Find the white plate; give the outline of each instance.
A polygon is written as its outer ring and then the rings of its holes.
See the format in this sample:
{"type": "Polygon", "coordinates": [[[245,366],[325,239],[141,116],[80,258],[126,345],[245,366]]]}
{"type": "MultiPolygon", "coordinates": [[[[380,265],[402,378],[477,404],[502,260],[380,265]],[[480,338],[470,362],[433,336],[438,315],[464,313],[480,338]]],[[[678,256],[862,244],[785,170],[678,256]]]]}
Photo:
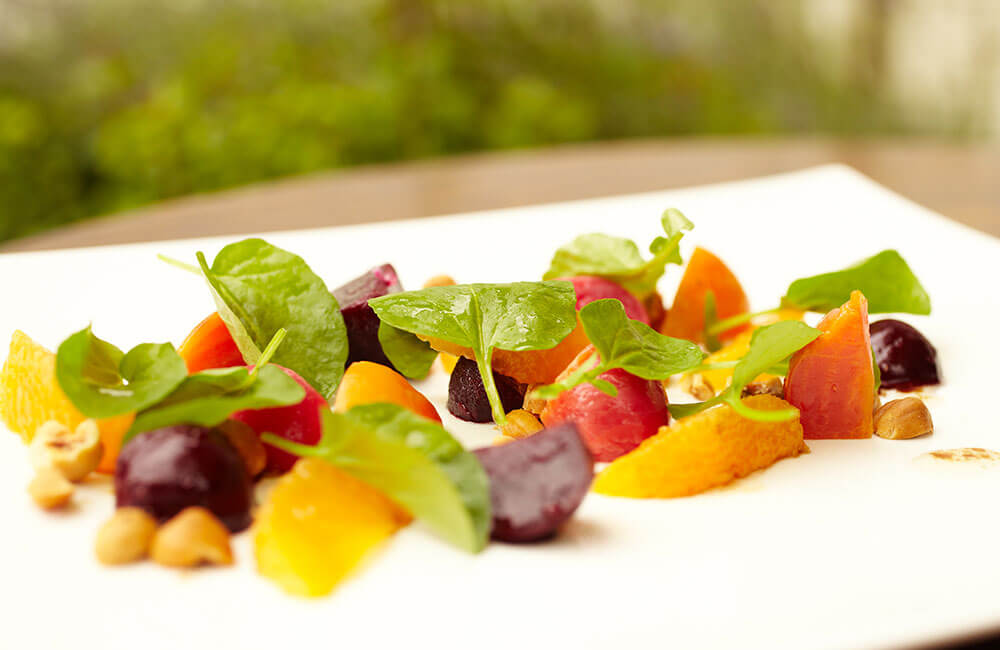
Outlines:
{"type": "MultiPolygon", "coordinates": [[[[23,489],[31,476],[24,449],[14,436],[0,434],[0,648],[254,648],[439,646],[443,648],[844,647],[892,646],[947,638],[1000,625],[999,470],[914,463],[913,458],[929,450],[968,446],[998,447],[995,333],[1000,314],[992,283],[1000,274],[1000,241],[953,223],[887,191],[845,167],[825,167],[783,176],[717,186],[404,222],[266,235],[270,241],[301,254],[332,287],[385,260],[395,264],[406,286],[415,287],[432,274],[448,273],[463,281],[510,281],[540,277],[555,247],[584,232],[609,232],[647,242],[657,234],[659,213],[667,206],[680,207],[696,224],[683,249],[700,243],[717,253],[737,272],[758,309],[773,305],[791,279],[844,266],[884,248],[899,248],[933,296],[933,317],[905,317],[936,343],[946,383],[929,398],[937,429],[932,437],[908,441],[822,441],[810,443],[812,453],[753,475],[731,487],[692,498],[648,502],[589,495],[572,523],[554,543],[532,546],[492,545],[478,557],[457,552],[412,525],[330,597],[311,601],[289,597],[254,572],[249,536],[239,536],[236,569],[175,572],[147,564],[111,570],[97,565],[92,550],[96,528],[111,513],[112,497],[107,482],[81,489],[73,513],[48,515],[33,507],[23,489]]],[[[191,260],[196,249],[213,254],[228,238],[1,256],[0,341],[18,327],[50,347],[92,320],[98,334],[124,348],[143,341],[177,341],[214,306],[200,280],[157,261],[157,252],[191,260]]],[[[486,444],[495,434],[488,426],[458,425],[446,420],[468,444],[486,444]]],[[[445,382],[440,374],[425,387],[444,414],[445,382]]],[[[660,288],[669,297],[680,273],[674,266],[660,288]]]]}

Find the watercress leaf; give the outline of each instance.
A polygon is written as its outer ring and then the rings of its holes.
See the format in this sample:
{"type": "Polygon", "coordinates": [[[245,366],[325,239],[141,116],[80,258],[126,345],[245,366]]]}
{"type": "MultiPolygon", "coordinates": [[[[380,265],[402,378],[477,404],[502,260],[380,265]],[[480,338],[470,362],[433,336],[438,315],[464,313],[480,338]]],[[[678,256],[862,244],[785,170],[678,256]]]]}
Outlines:
{"type": "Polygon", "coordinates": [[[671,208],[666,210],[660,220],[666,236],[655,238],[649,248],[654,257],[646,261],[634,241],[599,233],[581,235],[565,246],[557,250],[543,278],[548,279],[585,275],[600,276],[617,283],[641,299],[653,292],[668,263],[680,264],[682,260],[679,254],[678,244],[685,231],[690,230],[694,226],[680,211],[671,208]]]}
{"type": "Polygon", "coordinates": [[[812,311],[825,312],[839,307],[848,300],[853,290],[860,290],[868,300],[869,313],[901,312],[925,315],[931,312],[930,298],[909,266],[896,250],[886,250],[843,270],[799,279],[791,283],[782,301],[784,305],[812,311]]]}
{"type": "Polygon", "coordinates": [[[613,397],[617,397],[617,387],[612,383],[602,379],[596,378],[591,382],[594,387],[609,396],[613,397]]]}
{"type": "Polygon", "coordinates": [[[426,376],[438,354],[427,342],[421,340],[413,334],[384,323],[380,323],[377,336],[383,351],[396,370],[405,376],[412,379],[419,379],[426,376]]]}
{"type": "Polygon", "coordinates": [[[820,331],[800,321],[782,321],[774,324],[756,329],[753,333],[748,351],[735,367],[729,390],[739,396],[743,388],[757,377],[783,361],[792,354],[812,341],[820,335],[820,331]]]}
{"type": "Polygon", "coordinates": [[[300,402],[306,396],[303,387],[277,367],[268,364],[259,368],[252,380],[247,367],[240,367],[206,370],[186,377],[174,391],[153,406],[139,412],[126,437],[126,442],[139,433],[177,424],[187,424],[211,427],[220,424],[236,411],[292,405],[300,402]]]}
{"type": "Polygon", "coordinates": [[[600,355],[602,369],[619,368],[644,379],[662,380],[696,366],[703,360],[704,354],[698,346],[688,341],[662,335],[640,321],[628,319],[621,302],[615,299],[600,299],[585,305],[580,313],[580,318],[587,336],[600,355]]]}
{"type": "Polygon", "coordinates": [[[549,281],[505,284],[472,284],[435,287],[383,296],[369,300],[369,304],[384,324],[424,337],[441,339],[473,350],[496,423],[504,424],[505,416],[490,367],[493,349],[517,351],[547,349],[561,342],[576,326],[575,292],[571,283],[549,281]]]}
{"type": "Polygon", "coordinates": [[[403,506],[445,540],[465,550],[477,552],[485,546],[489,535],[491,512],[488,478],[474,454],[469,453],[439,424],[418,416],[394,404],[379,403],[357,406],[345,413],[333,413],[323,408],[323,438],[317,446],[300,445],[269,434],[262,437],[265,441],[294,454],[321,458],[381,491],[403,506]]]}
{"type": "Polygon", "coordinates": [[[328,399],[332,398],[343,374],[348,352],[346,328],[336,300],[322,281],[301,258],[260,239],[248,239],[223,247],[209,268],[200,255],[202,270],[213,292],[220,314],[248,363],[256,363],[262,349],[281,327],[287,329],[287,338],[275,354],[273,361],[296,372],[328,399]]]}
{"type": "Polygon", "coordinates": [[[158,401],[171,392],[188,374],[183,360],[169,343],[161,344],[143,343],[124,354],[115,346],[95,336],[89,326],[67,338],[58,348],[56,356],[56,376],[60,387],[77,409],[88,417],[106,418],[140,410],[158,401]]]}

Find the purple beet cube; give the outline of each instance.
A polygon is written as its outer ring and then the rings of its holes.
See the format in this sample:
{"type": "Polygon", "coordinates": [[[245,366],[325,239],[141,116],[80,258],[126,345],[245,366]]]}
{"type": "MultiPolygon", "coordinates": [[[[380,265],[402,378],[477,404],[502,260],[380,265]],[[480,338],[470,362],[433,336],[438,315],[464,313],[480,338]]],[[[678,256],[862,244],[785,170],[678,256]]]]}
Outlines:
{"type": "Polygon", "coordinates": [[[573,423],[568,422],[539,432],[529,437],[501,445],[474,450],[489,478],[493,516],[491,538],[511,542],[532,542],[551,537],[565,521],[569,519],[582,502],[593,480],[594,461],[573,423]]]}
{"type": "Polygon", "coordinates": [[[349,347],[348,365],[356,361],[369,361],[393,367],[383,351],[378,339],[379,319],[368,303],[370,299],[402,291],[402,287],[395,270],[391,264],[384,264],[369,271],[332,291],[339,304],[346,325],[349,347]]]}
{"type": "MultiPolygon", "coordinates": [[[[480,423],[493,422],[493,414],[478,366],[475,361],[461,357],[456,364],[451,374],[448,393],[447,407],[450,413],[465,421],[480,423]]],[[[493,376],[499,397],[505,413],[518,409],[523,405],[526,387],[512,378],[493,371],[493,376]]]]}

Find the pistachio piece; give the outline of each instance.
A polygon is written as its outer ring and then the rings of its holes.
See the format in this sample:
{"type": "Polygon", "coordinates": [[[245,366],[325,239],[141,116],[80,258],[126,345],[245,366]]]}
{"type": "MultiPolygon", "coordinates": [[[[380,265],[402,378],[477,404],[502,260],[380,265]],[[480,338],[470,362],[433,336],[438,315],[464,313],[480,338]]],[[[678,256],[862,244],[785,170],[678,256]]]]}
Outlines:
{"type": "Polygon", "coordinates": [[[74,486],[58,471],[51,467],[40,467],[27,488],[29,494],[37,505],[45,509],[55,509],[65,506],[69,501],[74,491],[74,486]]]}
{"type": "Polygon", "coordinates": [[[883,438],[896,440],[913,438],[933,433],[933,424],[929,410],[919,398],[913,396],[888,402],[880,407],[875,414],[875,434],[883,438]]]}
{"type": "Polygon", "coordinates": [[[540,431],[544,428],[542,424],[535,415],[523,409],[517,409],[508,413],[506,423],[500,427],[501,432],[508,437],[518,439],[530,436],[540,431]]]}
{"type": "Polygon", "coordinates": [[[164,566],[177,567],[193,567],[204,564],[228,565],[233,563],[229,530],[206,508],[194,506],[185,509],[161,526],[154,536],[149,554],[153,561],[164,566]]]}
{"type": "Polygon", "coordinates": [[[56,421],[46,422],[38,428],[30,445],[29,452],[31,461],[36,470],[46,467],[54,468],[70,481],[80,481],[97,468],[103,453],[103,447],[96,421],[88,419],[80,423],[74,432],[56,421]]]}
{"type": "Polygon", "coordinates": [[[142,559],[146,556],[157,529],[157,522],[152,516],[142,509],[134,507],[124,507],[118,509],[112,517],[98,531],[95,549],[98,560],[105,565],[116,565],[134,562],[142,559]]]}

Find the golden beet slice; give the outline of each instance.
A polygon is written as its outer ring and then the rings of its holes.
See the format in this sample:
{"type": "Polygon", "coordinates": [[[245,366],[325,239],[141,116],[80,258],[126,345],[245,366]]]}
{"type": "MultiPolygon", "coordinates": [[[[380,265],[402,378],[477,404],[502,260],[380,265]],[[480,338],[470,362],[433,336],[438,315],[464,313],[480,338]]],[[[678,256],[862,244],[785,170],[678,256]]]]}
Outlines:
{"type": "MultiPolygon", "coordinates": [[[[803,440],[803,430],[797,418],[782,422],[760,422],[742,417],[729,406],[720,406],[675,422],[646,440],[636,449],[612,462],[595,480],[594,491],[605,495],[638,498],[668,498],[694,495],[728,483],[771,465],[782,458],[793,457],[809,451],[803,440]]],[[[771,395],[757,395],[742,400],[749,407],[761,410],[779,410],[791,408],[788,403],[771,395]]]]}
{"type": "Polygon", "coordinates": [[[255,555],[259,572],[277,583],[289,593],[305,596],[321,596],[330,592],[373,548],[411,521],[410,515],[380,492],[322,460],[308,458],[299,460],[292,469],[278,481],[259,513],[254,532],[255,555]]]}

